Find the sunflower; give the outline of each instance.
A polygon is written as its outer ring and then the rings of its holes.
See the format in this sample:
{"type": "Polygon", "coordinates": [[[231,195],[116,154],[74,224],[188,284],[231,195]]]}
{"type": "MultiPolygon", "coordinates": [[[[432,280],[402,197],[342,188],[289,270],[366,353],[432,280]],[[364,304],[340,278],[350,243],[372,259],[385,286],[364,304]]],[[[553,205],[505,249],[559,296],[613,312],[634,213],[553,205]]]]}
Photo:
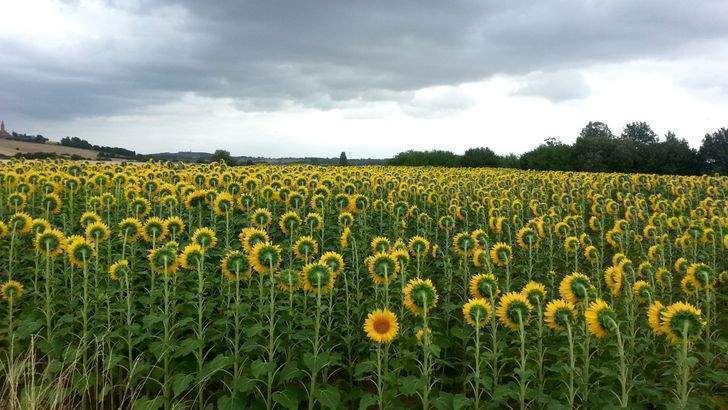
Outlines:
{"type": "Polygon", "coordinates": [[[53,192],[46,194],[43,198],[43,202],[42,200],[43,207],[52,213],[57,215],[61,212],[62,202],[60,197],[57,193],[53,192]]]}
{"type": "Polygon", "coordinates": [[[65,237],[61,231],[57,229],[50,229],[36,235],[35,242],[35,248],[38,253],[45,254],[50,257],[54,257],[63,253],[65,237]]]}
{"type": "Polygon", "coordinates": [[[228,192],[220,192],[216,197],[213,203],[213,212],[217,215],[225,215],[234,209],[234,199],[232,195],[228,192]]]}
{"type": "Polygon", "coordinates": [[[368,263],[368,272],[375,284],[381,285],[394,279],[397,275],[401,266],[394,257],[390,253],[380,252],[369,258],[368,263]]]}
{"type": "Polygon", "coordinates": [[[471,232],[471,238],[475,241],[476,245],[485,249],[487,249],[489,241],[489,238],[486,232],[482,229],[477,229],[471,232]]]}
{"type": "Polygon", "coordinates": [[[354,218],[352,214],[348,212],[341,212],[338,217],[337,220],[340,227],[347,228],[351,226],[353,224],[354,218]]]}
{"type": "Polygon", "coordinates": [[[613,266],[609,266],[604,272],[604,279],[606,284],[610,291],[613,296],[619,296],[621,292],[623,281],[623,276],[622,271],[618,269],[613,266]]]}
{"type": "Polygon", "coordinates": [[[532,305],[541,306],[545,302],[546,298],[546,289],[544,285],[534,281],[529,281],[524,287],[521,292],[529,301],[532,305]]]}
{"type": "Polygon", "coordinates": [[[395,314],[387,309],[382,310],[376,310],[368,314],[367,318],[365,321],[363,328],[370,340],[376,343],[389,343],[397,336],[399,328],[398,322],[395,314]]]}
{"type": "Polygon", "coordinates": [[[378,237],[373,238],[370,244],[371,250],[373,254],[387,252],[391,249],[391,244],[389,239],[385,237],[378,236],[378,237]]]}
{"type": "Polygon", "coordinates": [[[257,272],[262,274],[265,273],[269,273],[271,268],[276,271],[281,262],[281,249],[278,245],[274,245],[269,243],[259,243],[254,246],[250,255],[249,261],[253,269],[257,272]]]}
{"type": "Polygon", "coordinates": [[[414,255],[422,257],[428,253],[430,246],[429,241],[423,237],[419,236],[415,236],[409,239],[408,247],[409,251],[414,255]]]}
{"type": "Polygon", "coordinates": [[[155,217],[147,219],[144,225],[142,231],[142,236],[146,242],[150,243],[155,242],[163,241],[167,234],[165,227],[164,222],[161,218],[155,217]]]}
{"type": "Polygon", "coordinates": [[[584,253],[584,255],[587,260],[594,265],[599,261],[600,255],[598,249],[593,245],[589,245],[585,248],[584,253]]]}
{"type": "Polygon", "coordinates": [[[10,230],[9,230],[8,226],[4,222],[0,220],[0,238],[6,237],[8,235],[10,230]]]}
{"type": "Polygon", "coordinates": [[[85,263],[87,263],[95,253],[94,247],[84,238],[79,236],[73,236],[75,237],[68,238],[66,248],[67,255],[72,266],[83,267],[85,263]]]}
{"type": "Polygon", "coordinates": [[[476,248],[473,253],[472,260],[474,266],[478,268],[483,268],[488,266],[490,256],[488,251],[484,249],[480,248],[476,248]]]}
{"type": "Polygon", "coordinates": [[[341,249],[345,249],[349,247],[349,240],[351,233],[351,231],[349,227],[345,227],[342,231],[342,233],[339,240],[340,247],[341,249]]]}
{"type": "Polygon", "coordinates": [[[682,257],[680,257],[675,261],[674,266],[674,270],[679,273],[686,273],[687,270],[689,266],[689,264],[686,258],[682,257]]]}
{"type": "Polygon", "coordinates": [[[588,299],[591,288],[591,284],[587,276],[579,272],[575,272],[563,278],[559,286],[559,291],[561,298],[574,304],[576,304],[588,299]]]}
{"type": "Polygon", "coordinates": [[[120,231],[119,233],[120,237],[125,238],[129,242],[134,242],[138,240],[142,235],[143,227],[140,221],[136,218],[128,217],[119,222],[118,226],[120,231]]]}
{"type": "Polygon", "coordinates": [[[465,303],[462,310],[465,321],[472,326],[477,327],[484,326],[490,319],[493,309],[489,301],[482,298],[474,298],[465,303]]]}
{"type": "Polygon", "coordinates": [[[633,285],[632,290],[635,300],[639,303],[643,303],[651,299],[651,292],[652,290],[650,285],[646,281],[642,280],[637,280],[633,285]]]}
{"type": "Polygon", "coordinates": [[[715,280],[715,275],[712,269],[707,265],[703,263],[692,263],[688,268],[686,272],[686,276],[691,276],[696,284],[698,289],[701,289],[706,287],[711,288],[713,287],[715,280]]]}
{"type": "Polygon", "coordinates": [[[666,334],[666,330],[663,326],[662,321],[662,316],[665,310],[665,306],[659,301],[654,301],[648,308],[647,316],[647,320],[650,327],[654,333],[658,336],[666,334]]]}
{"type": "Polygon", "coordinates": [[[695,278],[689,275],[685,275],[682,279],[680,283],[681,287],[683,291],[686,295],[692,295],[698,290],[699,284],[695,278]]]}
{"type": "Polygon", "coordinates": [[[614,311],[603,299],[597,299],[589,305],[584,314],[587,325],[587,331],[598,338],[602,338],[608,334],[609,330],[612,326],[611,322],[614,320],[614,311]]]}
{"type": "Polygon", "coordinates": [[[294,211],[288,211],[281,216],[279,220],[279,226],[281,230],[284,234],[289,235],[296,231],[301,225],[302,221],[299,215],[294,211]]]}
{"type": "Polygon", "coordinates": [[[317,241],[310,236],[302,236],[294,243],[293,247],[293,251],[296,258],[307,263],[318,253],[318,245],[317,241]]]}
{"type": "Polygon", "coordinates": [[[242,230],[239,236],[241,242],[244,250],[246,254],[250,254],[255,246],[260,243],[265,243],[269,242],[269,237],[266,231],[258,228],[247,227],[242,230]]]}
{"type": "Polygon", "coordinates": [[[191,238],[192,242],[196,243],[206,250],[214,249],[218,241],[214,230],[208,227],[201,227],[196,229],[191,238]]]}
{"type": "Polygon", "coordinates": [[[114,281],[118,280],[120,276],[125,276],[129,274],[129,263],[126,259],[122,259],[109,266],[108,271],[109,277],[114,281]]]}
{"type": "Polygon", "coordinates": [[[453,237],[452,247],[455,252],[460,255],[466,257],[472,252],[475,247],[477,243],[472,237],[471,235],[466,232],[460,232],[453,237]]]}
{"type": "Polygon", "coordinates": [[[304,222],[309,229],[313,231],[314,230],[320,230],[324,225],[324,221],[320,214],[312,212],[307,214],[304,222]]]}
{"type": "Polygon", "coordinates": [[[200,207],[205,204],[206,200],[206,194],[204,190],[197,190],[195,189],[185,195],[184,200],[184,204],[187,209],[191,209],[193,208],[200,207]]]}
{"type": "Polygon", "coordinates": [[[179,258],[180,266],[184,269],[197,269],[202,261],[204,257],[205,249],[197,243],[194,242],[187,245],[183,250],[179,258]]]}
{"type": "Polygon", "coordinates": [[[239,251],[229,251],[221,261],[221,270],[224,278],[231,282],[240,279],[248,280],[252,274],[248,260],[248,257],[243,253],[239,251]]]}
{"type": "Polygon", "coordinates": [[[251,215],[250,220],[253,225],[259,228],[264,228],[268,226],[272,221],[272,213],[268,209],[264,208],[257,208],[251,215]]]}
{"type": "Polygon", "coordinates": [[[185,224],[183,220],[178,216],[172,216],[165,219],[164,224],[166,231],[171,234],[172,238],[176,238],[184,232],[185,228],[185,224]]]}
{"type": "Polygon", "coordinates": [[[335,277],[343,273],[345,265],[342,255],[336,252],[326,252],[320,257],[319,262],[328,265],[335,277]]]}
{"type": "Polygon", "coordinates": [[[655,271],[655,279],[657,283],[661,288],[665,288],[672,279],[672,276],[669,270],[663,267],[661,267],[655,271]]]}
{"type": "Polygon", "coordinates": [[[574,322],[576,315],[575,305],[570,302],[559,298],[548,303],[544,314],[545,318],[544,320],[548,327],[557,332],[565,331],[567,326],[574,322]]]}
{"type": "Polygon", "coordinates": [[[108,227],[105,223],[101,222],[95,222],[86,226],[85,233],[86,236],[89,241],[96,242],[104,241],[108,239],[110,235],[110,231],[108,227]]]}
{"type": "Polygon", "coordinates": [[[490,255],[492,262],[499,266],[504,267],[510,263],[512,251],[510,246],[502,242],[498,242],[492,246],[490,251],[490,255]]]}
{"type": "MultiPolygon", "coordinates": [[[[37,218],[32,220],[31,230],[33,234],[37,234],[42,233],[48,230],[52,229],[51,225],[46,219],[42,218],[37,218]]],[[[4,236],[1,232],[3,228],[0,228],[0,237],[4,236]]],[[[7,229],[7,227],[4,228],[7,229]]]]}
{"type": "Polygon", "coordinates": [[[677,342],[683,338],[694,339],[698,337],[705,323],[702,318],[701,310],[688,303],[682,302],[677,302],[665,308],[662,314],[662,319],[661,324],[668,338],[672,342],[677,342]]]}
{"type": "Polygon", "coordinates": [[[296,271],[292,269],[284,269],[277,273],[276,285],[281,291],[288,292],[293,292],[298,289],[301,285],[301,273],[296,271]]]}
{"type": "Polygon", "coordinates": [[[577,237],[573,236],[568,236],[570,237],[565,238],[563,246],[566,253],[569,254],[574,254],[578,251],[579,247],[579,241],[577,237]]]}
{"type": "Polygon", "coordinates": [[[486,273],[473,276],[470,280],[470,293],[472,298],[484,298],[488,299],[495,298],[499,292],[498,287],[498,278],[492,274],[484,274],[486,273]]]}
{"type": "Polygon", "coordinates": [[[179,267],[179,264],[177,256],[177,247],[176,243],[170,242],[163,246],[150,250],[148,257],[151,268],[164,275],[175,275],[179,267]]]}
{"type": "Polygon", "coordinates": [[[404,249],[394,246],[392,252],[389,254],[395,259],[397,263],[402,270],[407,265],[410,259],[410,256],[406,249],[404,249]]]}
{"type": "Polygon", "coordinates": [[[500,298],[496,314],[500,322],[511,330],[515,331],[519,330],[520,325],[525,325],[529,320],[532,307],[527,298],[527,297],[520,293],[514,292],[506,293],[500,298]]]}
{"type": "Polygon", "coordinates": [[[534,229],[528,226],[524,226],[518,230],[516,234],[516,238],[518,246],[522,249],[527,249],[536,247],[538,244],[538,235],[534,229]]]}
{"type": "Polygon", "coordinates": [[[32,217],[26,213],[22,212],[17,212],[12,215],[8,221],[8,225],[11,231],[13,231],[18,234],[25,234],[30,232],[32,227],[32,217]]]}
{"type": "Polygon", "coordinates": [[[437,291],[433,283],[428,279],[423,280],[423,279],[416,278],[411,280],[410,280],[403,290],[404,298],[404,304],[406,308],[416,315],[421,315],[423,312],[432,310],[437,305],[438,299],[437,291]]]}
{"type": "Polygon", "coordinates": [[[301,278],[303,283],[303,290],[310,293],[322,292],[320,293],[326,293],[332,290],[334,285],[334,277],[333,273],[328,265],[319,262],[317,263],[312,263],[305,266],[301,274],[301,278]]]}
{"type": "Polygon", "coordinates": [[[14,280],[9,280],[0,285],[0,294],[4,300],[13,302],[20,299],[24,293],[24,289],[23,285],[19,282],[14,280]]]}

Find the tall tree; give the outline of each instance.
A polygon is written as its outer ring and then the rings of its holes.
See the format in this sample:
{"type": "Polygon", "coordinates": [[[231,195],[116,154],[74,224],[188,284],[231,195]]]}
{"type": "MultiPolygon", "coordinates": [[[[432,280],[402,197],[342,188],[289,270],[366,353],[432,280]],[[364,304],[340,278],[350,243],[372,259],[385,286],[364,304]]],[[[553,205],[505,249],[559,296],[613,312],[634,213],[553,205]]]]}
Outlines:
{"type": "Polygon", "coordinates": [[[606,124],[602,122],[598,122],[590,121],[581,131],[579,137],[584,138],[596,137],[605,138],[613,138],[614,136],[610,129],[606,124]]]}
{"type": "Polygon", "coordinates": [[[634,122],[626,124],[621,136],[622,139],[626,139],[641,144],[649,144],[658,142],[657,135],[646,122],[634,122]]]}
{"type": "Polygon", "coordinates": [[[348,165],[348,162],[346,154],[344,151],[342,151],[339,158],[339,164],[340,166],[344,166],[348,165]]]}
{"type": "Polygon", "coordinates": [[[465,151],[461,161],[462,166],[467,167],[497,167],[501,165],[500,157],[488,148],[472,148],[465,151]]]}
{"type": "Polygon", "coordinates": [[[706,134],[704,138],[699,152],[702,159],[705,162],[706,172],[716,172],[722,174],[728,174],[728,128],[722,128],[714,132],[706,134]]]}

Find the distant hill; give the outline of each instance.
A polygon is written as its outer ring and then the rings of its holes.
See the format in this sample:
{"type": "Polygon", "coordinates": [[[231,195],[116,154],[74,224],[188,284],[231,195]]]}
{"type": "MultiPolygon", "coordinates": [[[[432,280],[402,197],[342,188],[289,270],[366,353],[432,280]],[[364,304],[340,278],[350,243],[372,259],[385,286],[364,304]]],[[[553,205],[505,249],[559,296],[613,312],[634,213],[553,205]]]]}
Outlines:
{"type": "Polygon", "coordinates": [[[81,158],[94,160],[98,158],[98,151],[64,146],[59,144],[47,143],[37,143],[8,139],[0,139],[0,156],[11,157],[20,154],[39,154],[41,153],[54,154],[59,156],[81,158]]]}
{"type": "MultiPolygon", "coordinates": [[[[251,164],[303,164],[326,165],[336,165],[340,162],[338,157],[327,158],[323,157],[285,157],[275,158],[263,157],[241,156],[235,156],[231,157],[240,165],[251,164]]],[[[156,153],[144,155],[145,158],[167,161],[196,162],[205,162],[209,161],[213,154],[204,152],[181,151],[176,153],[168,152],[156,153]]],[[[388,159],[375,159],[367,158],[365,159],[348,159],[348,165],[385,165],[388,159]]]]}

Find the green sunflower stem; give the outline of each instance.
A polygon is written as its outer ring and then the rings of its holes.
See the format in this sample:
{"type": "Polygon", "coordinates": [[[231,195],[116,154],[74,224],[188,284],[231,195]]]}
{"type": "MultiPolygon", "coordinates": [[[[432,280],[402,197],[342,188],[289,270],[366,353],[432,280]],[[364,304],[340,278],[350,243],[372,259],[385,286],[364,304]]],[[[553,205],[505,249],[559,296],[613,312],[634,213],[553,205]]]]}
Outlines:
{"type": "Polygon", "coordinates": [[[475,409],[479,409],[480,395],[480,386],[481,382],[480,377],[480,313],[476,311],[475,338],[475,361],[474,380],[473,384],[474,396],[475,409]]]}
{"type": "Polygon", "coordinates": [[[689,393],[690,366],[688,362],[689,341],[688,334],[690,324],[688,321],[684,321],[683,326],[681,349],[680,350],[678,360],[678,368],[679,374],[677,394],[678,396],[678,407],[682,409],[687,408],[689,393]]]}
{"type": "Polygon", "coordinates": [[[574,408],[576,392],[574,385],[575,373],[575,360],[574,347],[573,334],[571,325],[568,321],[566,324],[567,330],[567,335],[569,346],[569,370],[568,397],[569,407],[574,408]]]}
{"type": "Polygon", "coordinates": [[[617,340],[617,344],[619,359],[619,378],[621,389],[621,394],[619,398],[620,407],[626,408],[628,406],[629,398],[629,392],[628,373],[625,356],[624,342],[618,325],[614,320],[610,318],[610,321],[615,330],[617,340]]]}
{"type": "Polygon", "coordinates": [[[422,372],[424,384],[423,385],[423,391],[421,397],[423,409],[429,409],[430,379],[429,347],[430,335],[428,324],[428,320],[427,301],[425,296],[423,296],[423,339],[422,343],[423,347],[423,353],[422,372]]]}
{"type": "Polygon", "coordinates": [[[519,388],[519,403],[522,410],[526,408],[525,396],[526,394],[526,361],[525,338],[525,331],[521,311],[517,310],[518,317],[520,346],[519,352],[520,354],[520,358],[518,374],[519,374],[518,380],[519,388]]]}
{"type": "Polygon", "coordinates": [[[273,263],[272,259],[269,258],[270,299],[269,322],[268,364],[268,375],[266,387],[266,405],[268,409],[272,409],[273,405],[272,397],[275,372],[275,364],[274,366],[275,354],[275,289],[273,263]]]}
{"type": "Polygon", "coordinates": [[[313,368],[311,372],[311,378],[309,390],[308,410],[313,410],[315,402],[315,393],[317,373],[318,363],[318,355],[320,347],[319,343],[319,339],[321,320],[321,281],[319,277],[316,288],[317,292],[316,314],[313,345],[313,368]]]}

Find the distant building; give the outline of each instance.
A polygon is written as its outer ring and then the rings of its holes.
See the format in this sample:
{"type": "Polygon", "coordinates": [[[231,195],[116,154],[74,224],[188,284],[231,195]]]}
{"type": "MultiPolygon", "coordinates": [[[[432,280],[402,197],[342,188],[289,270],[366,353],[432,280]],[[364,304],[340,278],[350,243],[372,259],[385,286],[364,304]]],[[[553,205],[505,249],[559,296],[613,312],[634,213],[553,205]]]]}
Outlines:
{"type": "Polygon", "coordinates": [[[0,121],[0,139],[10,138],[11,136],[11,134],[10,134],[6,131],[4,121],[0,121]]]}

